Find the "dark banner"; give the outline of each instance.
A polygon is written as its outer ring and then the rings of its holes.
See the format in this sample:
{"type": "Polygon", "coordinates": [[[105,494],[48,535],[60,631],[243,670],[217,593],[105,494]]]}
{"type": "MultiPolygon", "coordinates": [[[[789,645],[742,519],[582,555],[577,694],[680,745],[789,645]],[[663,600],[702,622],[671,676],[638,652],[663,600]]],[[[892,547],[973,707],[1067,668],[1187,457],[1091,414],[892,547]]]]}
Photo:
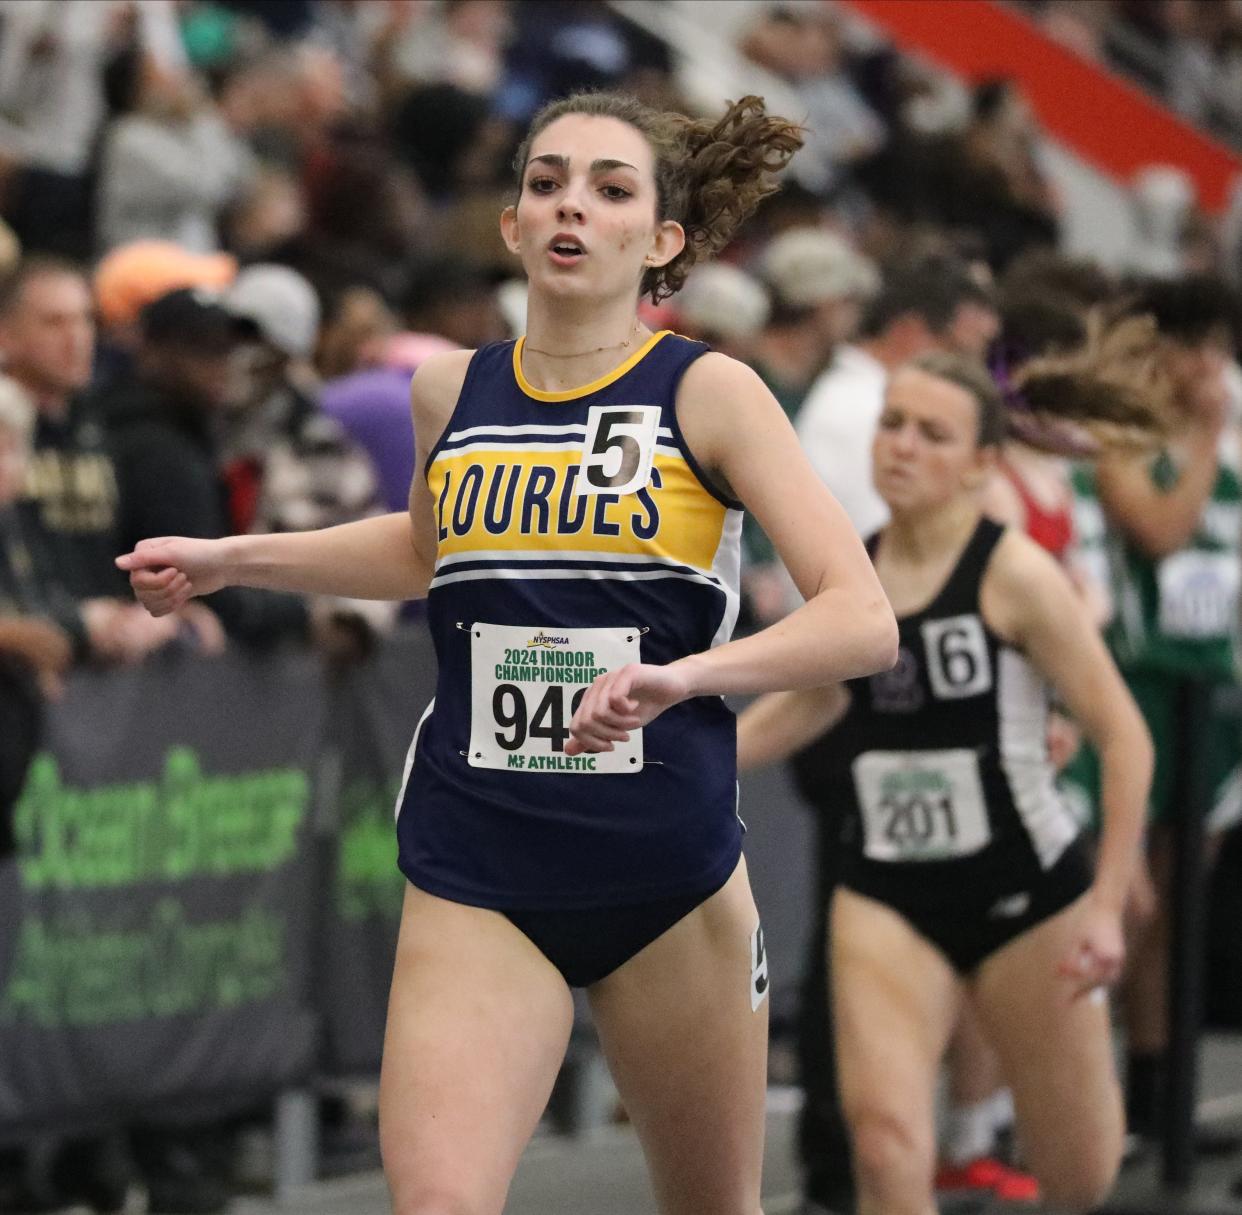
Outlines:
{"type": "Polygon", "coordinates": [[[387,645],[376,661],[348,675],[333,689],[327,747],[321,771],[323,854],[332,898],[323,905],[316,972],[323,1026],[322,1068],[336,1075],[375,1074],[379,1069],[387,999],[405,883],[398,869],[394,819],[396,798],[414,729],[434,690],[436,666],[429,634],[420,628],[387,645]]]}
{"type": "MultiPolygon", "coordinates": [[[[333,679],[308,655],[260,659],[244,653],[213,661],[168,658],[130,672],[75,675],[63,702],[50,708],[48,744],[35,763],[16,814],[19,857],[0,866],[0,1134],[252,1099],[319,1074],[372,1075],[378,1071],[393,956],[405,884],[396,867],[394,804],[411,736],[434,688],[435,659],[425,630],[418,628],[388,643],[369,665],[333,679]]],[[[745,851],[765,930],[775,1019],[786,1022],[793,1013],[799,974],[812,948],[815,848],[812,822],[780,769],[742,780],[740,810],[749,827],[745,851]]],[[[1214,973],[1233,976],[1213,994],[1212,1010],[1220,1021],[1237,1024],[1236,899],[1217,900],[1214,973]]],[[[1240,872],[1236,833],[1221,865],[1221,881],[1240,872]]]]}
{"type": "Polygon", "coordinates": [[[259,660],[241,655],[212,661],[169,658],[127,673],[74,676],[64,702],[51,708],[46,750],[35,761],[16,812],[18,856],[0,868],[0,1130],[54,1125],[236,1094],[277,1090],[307,1074],[314,1062],[315,1018],[310,1005],[311,772],[322,735],[322,677],[310,659],[259,660]]]}

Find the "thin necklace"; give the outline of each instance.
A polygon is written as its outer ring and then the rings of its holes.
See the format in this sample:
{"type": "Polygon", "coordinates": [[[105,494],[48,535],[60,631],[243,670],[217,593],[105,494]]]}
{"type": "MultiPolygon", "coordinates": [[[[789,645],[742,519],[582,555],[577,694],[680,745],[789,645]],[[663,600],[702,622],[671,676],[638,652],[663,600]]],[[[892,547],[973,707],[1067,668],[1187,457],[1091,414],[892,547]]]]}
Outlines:
{"type": "Polygon", "coordinates": [[[639,327],[639,319],[635,318],[634,326],[629,336],[623,341],[575,353],[563,354],[532,347],[523,342],[523,351],[527,353],[536,353],[552,358],[569,359],[587,356],[613,349],[625,349],[629,347],[638,333],[639,327]]]}

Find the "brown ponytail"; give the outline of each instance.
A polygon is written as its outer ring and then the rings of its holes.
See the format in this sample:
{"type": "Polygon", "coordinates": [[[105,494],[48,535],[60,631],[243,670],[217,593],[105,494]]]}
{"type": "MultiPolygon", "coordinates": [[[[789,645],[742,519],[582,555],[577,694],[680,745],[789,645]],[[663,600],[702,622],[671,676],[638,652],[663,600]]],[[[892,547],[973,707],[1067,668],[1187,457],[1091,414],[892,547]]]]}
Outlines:
{"type": "Polygon", "coordinates": [[[1051,423],[1071,423],[1088,431],[1096,442],[1106,446],[1149,445],[1158,442],[1170,430],[1172,387],[1161,367],[1159,334],[1154,320],[1145,314],[1108,320],[1098,310],[1087,317],[1085,341],[1073,350],[1042,355],[1025,363],[1012,379],[1022,405],[1038,420],[1051,423]]]}
{"type": "Polygon", "coordinates": [[[765,112],[763,99],[751,95],[729,104],[722,118],[698,120],[673,112],[657,111],[624,94],[580,93],[549,104],[536,115],[514,161],[519,187],[534,138],[554,121],[569,114],[617,118],[641,132],[652,147],[659,219],[679,222],[686,232],[686,248],[666,266],[649,268],[642,279],[642,291],[658,303],[681,289],[694,262],[721,250],[762,199],[779,188],[773,176],[785,167],[803,142],[800,126],[765,112]]]}

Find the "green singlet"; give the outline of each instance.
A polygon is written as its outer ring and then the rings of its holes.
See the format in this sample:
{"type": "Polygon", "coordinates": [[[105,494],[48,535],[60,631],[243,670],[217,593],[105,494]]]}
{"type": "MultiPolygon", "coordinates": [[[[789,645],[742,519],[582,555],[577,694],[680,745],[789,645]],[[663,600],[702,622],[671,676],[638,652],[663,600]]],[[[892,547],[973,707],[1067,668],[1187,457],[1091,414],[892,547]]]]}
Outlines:
{"type": "MultiPolygon", "coordinates": [[[[1182,680],[1195,679],[1218,685],[1232,682],[1237,678],[1239,584],[1242,579],[1242,456],[1237,432],[1230,429],[1221,438],[1217,478],[1196,530],[1185,547],[1161,559],[1147,557],[1107,524],[1096,494],[1094,469],[1080,464],[1072,475],[1081,562],[1092,575],[1101,578],[1112,594],[1114,613],[1105,634],[1116,661],[1149,726],[1156,749],[1156,767],[1150,802],[1151,819],[1158,822],[1176,812],[1180,792],[1174,787],[1177,689],[1182,680]]],[[[1242,818],[1242,776],[1239,772],[1242,735],[1236,720],[1215,719],[1201,745],[1201,757],[1207,763],[1214,801],[1208,826],[1219,831],[1242,818]]],[[[1089,809],[1099,791],[1095,757],[1084,747],[1063,775],[1070,799],[1089,809]]],[[[1150,476],[1159,490],[1175,487],[1179,473],[1174,457],[1163,451],[1150,462],[1150,476]]]]}

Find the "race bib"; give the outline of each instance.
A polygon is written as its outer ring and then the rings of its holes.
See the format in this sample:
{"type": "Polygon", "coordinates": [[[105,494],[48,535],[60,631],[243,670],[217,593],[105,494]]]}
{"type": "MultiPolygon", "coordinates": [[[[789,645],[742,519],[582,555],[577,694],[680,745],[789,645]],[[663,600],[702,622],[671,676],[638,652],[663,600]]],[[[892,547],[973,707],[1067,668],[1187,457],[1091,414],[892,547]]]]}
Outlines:
{"type": "Polygon", "coordinates": [[[1168,637],[1200,640],[1232,636],[1236,628],[1240,573],[1239,559],[1236,553],[1189,550],[1171,555],[1160,562],[1157,573],[1159,597],[1158,627],[1168,637]]]}
{"type": "Polygon", "coordinates": [[[650,477],[661,413],[659,406],[597,406],[589,407],[581,474],[575,490],[580,495],[609,494],[622,495],[636,492],[646,485],[650,477]]]}
{"type": "Polygon", "coordinates": [[[470,766],[515,771],[554,771],[587,774],[640,772],[643,764],[642,730],[631,731],[629,741],[615,744],[614,751],[570,756],[564,753],[572,718],[590,684],[599,675],[640,659],[640,628],[549,628],[477,624],[471,625],[471,731],[468,758],[470,766]]]}
{"type": "Polygon", "coordinates": [[[883,862],[938,861],[970,855],[985,847],[991,836],[976,752],[970,748],[934,751],[906,752],[870,751],[858,757],[853,764],[853,775],[863,823],[865,856],[883,862]]]}

